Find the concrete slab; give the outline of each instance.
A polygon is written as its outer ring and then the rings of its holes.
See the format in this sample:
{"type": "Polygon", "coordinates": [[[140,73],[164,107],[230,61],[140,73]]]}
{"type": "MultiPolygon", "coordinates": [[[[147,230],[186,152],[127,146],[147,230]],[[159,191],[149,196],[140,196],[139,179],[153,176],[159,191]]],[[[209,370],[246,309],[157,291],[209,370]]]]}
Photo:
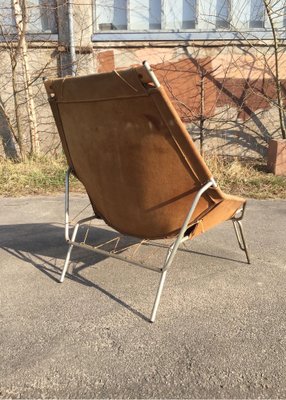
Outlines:
{"type": "MultiPolygon", "coordinates": [[[[114,260],[76,249],[73,255],[73,273],[68,276],[63,284],[57,283],[66,251],[63,233],[63,197],[0,198],[0,248],[1,308],[0,366],[1,398],[286,398],[286,242],[285,237],[286,201],[249,201],[244,224],[252,261],[250,266],[246,264],[244,255],[238,248],[231,223],[226,223],[191,242],[192,253],[180,252],[168,274],[156,324],[147,323],[158,281],[158,275],[151,271],[142,270],[114,260]]],[[[80,209],[88,200],[83,196],[73,196],[75,209],[80,209]]]]}

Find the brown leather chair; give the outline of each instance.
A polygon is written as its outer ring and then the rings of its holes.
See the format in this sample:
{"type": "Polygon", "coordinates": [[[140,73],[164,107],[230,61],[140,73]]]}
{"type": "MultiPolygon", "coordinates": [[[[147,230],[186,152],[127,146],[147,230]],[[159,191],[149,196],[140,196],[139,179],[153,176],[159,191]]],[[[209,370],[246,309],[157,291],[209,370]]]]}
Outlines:
{"type": "MultiPolygon", "coordinates": [[[[227,195],[220,190],[160,83],[148,63],[144,62],[142,67],[85,76],[46,80],[45,84],[51,106],[69,166],[66,181],[66,238],[69,248],[60,282],[64,280],[73,246],[85,246],[76,240],[78,227],[92,218],[99,218],[120,233],[143,239],[153,240],[173,237],[174,241],[168,249],[165,264],[159,268],[147,267],[161,273],[161,278],[150,321],[154,321],[167,271],[181,243],[191,239],[224,221],[232,219],[240,248],[244,251],[249,263],[249,259],[241,224],[246,203],[243,198],[227,195]],[[71,239],[69,235],[69,173],[76,176],[84,185],[94,211],[94,216],[77,222],[71,239]]],[[[88,246],[92,250],[102,254],[107,252],[99,248],[88,246]]],[[[109,256],[123,259],[119,254],[108,253],[109,256]]]]}

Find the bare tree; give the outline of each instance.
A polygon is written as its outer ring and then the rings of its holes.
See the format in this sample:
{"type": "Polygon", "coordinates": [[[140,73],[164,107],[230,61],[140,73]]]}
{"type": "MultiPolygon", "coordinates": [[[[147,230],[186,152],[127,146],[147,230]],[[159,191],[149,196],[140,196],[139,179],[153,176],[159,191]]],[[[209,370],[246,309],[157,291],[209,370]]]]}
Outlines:
{"type": "MultiPolygon", "coordinates": [[[[188,104],[184,101],[184,112],[188,114],[189,120],[198,127],[201,153],[203,150],[205,140],[209,137],[219,136],[220,132],[226,132],[227,142],[233,137],[240,144],[250,149],[256,148],[261,155],[266,154],[267,146],[269,139],[277,134],[277,124],[279,128],[282,138],[285,138],[285,95],[286,91],[283,84],[281,71],[285,62],[285,46],[279,35],[286,28],[276,28],[276,21],[277,17],[283,18],[285,14],[284,5],[276,0],[261,0],[262,14],[264,5],[265,15],[269,22],[269,28],[263,31],[264,37],[255,28],[244,30],[235,26],[231,20],[225,21],[225,25],[229,24],[229,36],[233,35],[233,39],[220,41],[220,46],[216,48],[216,54],[200,47],[205,58],[207,54],[212,54],[209,64],[217,67],[207,68],[201,60],[200,51],[195,51],[195,45],[189,52],[186,44],[186,54],[196,67],[198,76],[197,91],[200,107],[196,110],[195,102],[191,100],[188,104]],[[210,96],[208,82],[212,82],[217,91],[217,95],[212,97],[215,103],[212,112],[209,112],[206,102],[210,96]],[[234,70],[237,78],[232,78],[234,70]],[[220,53],[227,57],[219,57],[220,53]],[[275,113],[275,122],[272,118],[275,113]],[[221,64],[217,66],[220,58],[221,64]]],[[[180,95],[169,88],[177,103],[182,103],[180,95]]],[[[205,20],[215,20],[212,15],[204,15],[205,20]]],[[[190,71],[190,79],[193,72],[190,71]]]]}
{"type": "Polygon", "coordinates": [[[275,15],[277,18],[277,13],[284,13],[284,7],[280,7],[276,12],[273,7],[275,2],[277,5],[277,0],[273,1],[274,0],[263,0],[263,2],[270,25],[273,38],[274,57],[275,63],[275,67],[273,72],[272,70],[272,74],[275,84],[277,100],[277,104],[279,115],[279,120],[282,138],[286,139],[285,117],[285,113],[284,104],[285,96],[283,95],[282,86],[280,75],[280,62],[279,53],[280,41],[277,34],[277,30],[275,26],[275,15]]]}
{"type": "Polygon", "coordinates": [[[21,61],[24,75],[23,78],[24,87],[23,87],[26,100],[27,104],[27,111],[29,127],[30,139],[31,146],[30,151],[31,155],[39,155],[39,140],[37,127],[37,123],[34,100],[32,91],[31,80],[29,70],[28,49],[26,36],[27,34],[27,28],[28,18],[27,5],[26,0],[12,0],[12,11],[14,12],[15,18],[16,27],[18,35],[18,42],[15,55],[17,62],[21,61]]]}
{"type": "MultiPolygon", "coordinates": [[[[44,38],[42,43],[38,41],[33,50],[29,48],[33,35],[29,35],[29,26],[33,22],[39,24],[46,23],[46,18],[45,13],[49,11],[45,3],[42,11],[39,6],[27,4],[27,0],[12,0],[9,6],[0,10],[0,34],[1,38],[0,47],[1,61],[0,59],[2,73],[0,78],[1,94],[1,115],[2,125],[6,127],[5,140],[2,133],[3,148],[7,157],[24,159],[28,156],[36,156],[40,154],[39,119],[43,127],[43,108],[47,108],[46,101],[41,101],[42,81],[41,77],[47,74],[54,59],[58,56],[57,52],[53,51],[53,56],[46,59],[42,56],[45,46],[44,38]],[[34,15],[34,21],[31,21],[31,15],[34,15]],[[17,157],[14,156],[16,151],[17,157]]],[[[51,126],[53,126],[52,120],[50,119],[51,126]]],[[[50,36],[46,35],[48,41],[50,36]]],[[[57,71],[56,67],[53,71],[57,71]]]]}
{"type": "MultiPolygon", "coordinates": [[[[194,126],[199,139],[201,152],[205,149],[209,137],[219,140],[224,136],[227,142],[231,138],[246,147],[253,147],[253,139],[259,152],[265,147],[274,130],[272,121],[265,123],[267,106],[279,113],[282,136],[285,137],[284,108],[285,96],[281,72],[281,58],[284,53],[275,24],[276,9],[272,3],[278,4],[277,0],[261,0],[265,6],[266,14],[269,18],[273,41],[259,41],[254,29],[250,39],[248,34],[233,25],[232,20],[227,15],[227,6],[218,11],[220,16],[204,15],[205,22],[209,19],[218,33],[224,31],[239,33],[234,41],[220,40],[220,46],[216,45],[215,51],[210,50],[212,43],[191,44],[187,42],[178,44],[174,53],[178,56],[180,50],[190,62],[190,80],[195,73],[194,85],[196,90],[190,91],[189,101],[184,94],[182,98],[166,75],[166,84],[186,122],[194,126]],[[231,75],[232,69],[244,69],[242,76],[234,89],[231,75]],[[259,78],[252,78],[260,69],[255,61],[257,56],[263,59],[263,69],[259,78]],[[275,90],[270,90],[271,86],[270,81],[274,83],[275,90]],[[260,103],[252,100],[260,98],[260,103]],[[250,64],[247,57],[253,60],[250,64]],[[271,56],[269,48],[274,52],[271,56]],[[224,63],[230,63],[225,68],[224,63]],[[210,98],[214,103],[210,105],[210,98]],[[246,61],[242,62],[244,55],[246,61]]],[[[4,50],[10,59],[11,72],[6,71],[6,85],[9,84],[10,95],[5,96],[1,93],[2,114],[6,119],[6,129],[12,139],[6,141],[19,150],[21,157],[38,154],[42,145],[41,127],[43,126],[43,113],[39,112],[42,106],[41,101],[40,76],[49,75],[49,60],[36,67],[35,54],[41,51],[41,45],[32,51],[29,39],[30,7],[28,0],[12,0],[12,10],[14,14],[15,23],[13,36],[1,31],[1,18],[0,22],[0,33],[5,40],[0,47],[1,54],[4,50]]],[[[100,49],[95,50],[90,42],[91,28],[93,22],[89,16],[91,4],[88,0],[75,1],[74,11],[69,14],[67,5],[72,3],[65,0],[57,0],[58,12],[62,26],[59,32],[59,45],[54,48],[53,56],[58,60],[58,73],[64,75],[71,73],[71,65],[77,64],[78,74],[93,72],[95,54],[100,53],[100,49]],[[72,46],[69,38],[68,14],[74,18],[75,27],[74,60],[69,55],[72,46]]],[[[132,50],[121,43],[118,52],[131,54],[132,50]]],[[[53,125],[44,122],[46,130],[53,130],[53,125]]],[[[174,61],[174,68],[179,75],[179,68],[174,61]]]]}

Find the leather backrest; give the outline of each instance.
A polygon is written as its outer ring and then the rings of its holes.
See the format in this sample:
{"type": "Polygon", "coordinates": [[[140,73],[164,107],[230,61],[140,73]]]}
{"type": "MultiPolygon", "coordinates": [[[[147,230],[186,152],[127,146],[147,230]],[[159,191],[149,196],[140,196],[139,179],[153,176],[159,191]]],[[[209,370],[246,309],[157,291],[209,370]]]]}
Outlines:
{"type": "MultiPolygon", "coordinates": [[[[176,235],[180,229],[197,191],[211,178],[211,174],[162,87],[157,88],[146,80],[146,74],[142,73],[142,68],[78,77],[49,80],[45,82],[51,105],[68,162],[78,179],[84,184],[96,214],[100,216],[111,226],[120,232],[141,238],[162,238],[176,235]]],[[[193,224],[223,199],[221,190],[212,188],[202,197],[190,223],[193,224]]]]}

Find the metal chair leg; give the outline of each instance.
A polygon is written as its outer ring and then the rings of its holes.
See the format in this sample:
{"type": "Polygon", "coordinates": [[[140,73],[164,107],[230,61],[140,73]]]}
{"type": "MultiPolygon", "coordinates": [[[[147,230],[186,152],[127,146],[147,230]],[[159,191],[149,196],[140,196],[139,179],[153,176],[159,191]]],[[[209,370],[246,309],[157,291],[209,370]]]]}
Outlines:
{"type": "Polygon", "coordinates": [[[170,267],[177,251],[181,243],[188,239],[188,236],[184,237],[189,222],[198,203],[203,193],[207,191],[211,187],[216,187],[217,185],[214,179],[212,178],[204,185],[203,185],[196,195],[191,206],[182,226],[178,236],[174,243],[169,247],[166,257],[164,265],[162,269],[162,273],[158,289],[153,308],[150,320],[151,322],[155,322],[156,315],[160,300],[166,276],[167,269],[170,267]]]}
{"type": "Polygon", "coordinates": [[[155,322],[157,312],[160,301],[161,296],[166,277],[167,272],[167,268],[171,265],[172,261],[173,258],[177,250],[179,244],[178,239],[168,248],[168,249],[165,260],[164,265],[161,272],[161,277],[156,296],[151,315],[150,322],[155,322]]]}
{"type": "Polygon", "coordinates": [[[164,284],[167,272],[167,270],[164,270],[161,275],[161,277],[157,292],[157,293],[153,307],[152,313],[151,315],[150,322],[154,322],[156,318],[157,311],[160,301],[161,296],[163,289],[164,284]]]}
{"type": "Polygon", "coordinates": [[[245,252],[248,264],[250,264],[250,260],[246,243],[243,231],[242,223],[241,220],[233,219],[233,224],[235,232],[238,242],[240,249],[245,252]]]}
{"type": "MultiPolygon", "coordinates": [[[[74,246],[72,245],[74,244],[70,244],[68,250],[67,255],[65,261],[64,267],[61,275],[60,282],[62,283],[64,280],[66,273],[67,272],[69,263],[72,250],[74,246]]],[[[78,231],[79,225],[78,223],[75,227],[72,235],[71,242],[74,242],[78,231]]]]}

